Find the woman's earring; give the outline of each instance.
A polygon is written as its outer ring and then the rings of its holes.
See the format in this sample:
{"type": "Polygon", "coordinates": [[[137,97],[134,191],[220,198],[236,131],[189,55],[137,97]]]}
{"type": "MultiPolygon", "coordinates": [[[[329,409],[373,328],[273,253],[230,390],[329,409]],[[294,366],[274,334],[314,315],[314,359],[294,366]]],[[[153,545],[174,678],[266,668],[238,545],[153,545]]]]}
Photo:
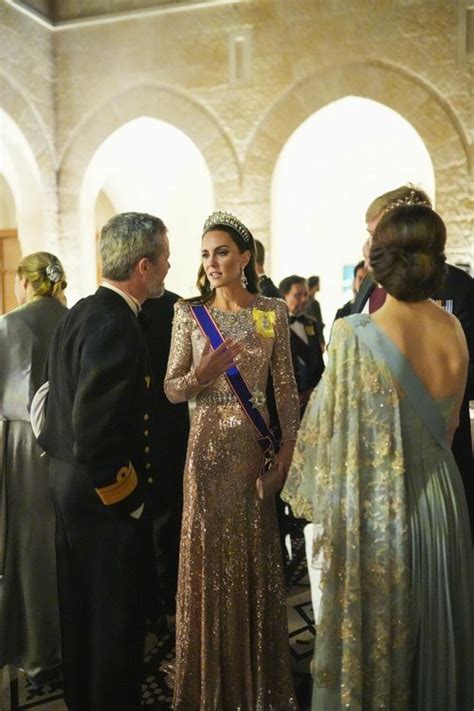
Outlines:
{"type": "Polygon", "coordinates": [[[242,268],[241,273],[241,279],[240,277],[242,287],[245,289],[247,288],[248,282],[247,278],[245,274],[244,268],[242,268]]]}

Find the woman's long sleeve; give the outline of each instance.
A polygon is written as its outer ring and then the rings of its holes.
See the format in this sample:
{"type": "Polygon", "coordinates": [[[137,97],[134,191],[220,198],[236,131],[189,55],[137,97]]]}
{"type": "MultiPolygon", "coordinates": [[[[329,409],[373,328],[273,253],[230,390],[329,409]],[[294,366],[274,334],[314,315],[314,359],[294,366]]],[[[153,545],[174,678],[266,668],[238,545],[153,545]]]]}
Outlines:
{"type": "Polygon", "coordinates": [[[296,439],[299,423],[299,402],[293,367],[290,347],[288,317],[286,305],[280,301],[276,301],[276,335],[271,360],[271,368],[275,398],[282,434],[282,441],[296,439]]]}
{"type": "Polygon", "coordinates": [[[208,384],[201,384],[196,377],[193,361],[192,334],[194,322],[189,306],[181,301],[175,304],[175,313],[174,317],[170,352],[164,384],[164,390],[167,397],[172,403],[178,403],[190,400],[196,397],[201,391],[205,390],[208,384]]]}

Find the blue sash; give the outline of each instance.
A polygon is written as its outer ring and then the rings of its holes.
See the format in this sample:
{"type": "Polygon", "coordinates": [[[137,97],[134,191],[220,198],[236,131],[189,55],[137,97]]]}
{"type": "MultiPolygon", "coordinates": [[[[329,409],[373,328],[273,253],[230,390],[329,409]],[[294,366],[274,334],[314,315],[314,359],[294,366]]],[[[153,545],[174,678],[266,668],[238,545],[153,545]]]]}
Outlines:
{"type": "MultiPolygon", "coordinates": [[[[238,366],[233,365],[226,371],[225,376],[246,415],[256,431],[257,440],[262,449],[264,455],[263,470],[268,471],[272,464],[277,448],[275,437],[259,411],[252,403],[252,394],[238,366]]],[[[209,311],[205,305],[191,305],[191,311],[203,335],[209,338],[211,349],[216,350],[224,341],[223,336],[209,311]]]]}

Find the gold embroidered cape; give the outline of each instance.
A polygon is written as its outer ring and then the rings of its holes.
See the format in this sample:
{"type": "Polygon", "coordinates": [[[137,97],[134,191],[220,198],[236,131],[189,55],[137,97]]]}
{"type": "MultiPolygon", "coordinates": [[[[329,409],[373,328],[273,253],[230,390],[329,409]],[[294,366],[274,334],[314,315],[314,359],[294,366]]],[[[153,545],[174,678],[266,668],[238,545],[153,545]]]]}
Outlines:
{"type": "Polygon", "coordinates": [[[333,330],[328,366],[319,387],[313,394],[302,422],[288,479],[282,496],[292,507],[294,514],[314,522],[313,565],[321,568],[322,603],[319,613],[313,673],[314,678],[313,711],[347,708],[352,711],[374,709],[402,710],[407,708],[408,701],[410,650],[408,617],[410,604],[409,594],[408,523],[398,396],[392,374],[358,337],[350,318],[337,321],[333,330]]]}

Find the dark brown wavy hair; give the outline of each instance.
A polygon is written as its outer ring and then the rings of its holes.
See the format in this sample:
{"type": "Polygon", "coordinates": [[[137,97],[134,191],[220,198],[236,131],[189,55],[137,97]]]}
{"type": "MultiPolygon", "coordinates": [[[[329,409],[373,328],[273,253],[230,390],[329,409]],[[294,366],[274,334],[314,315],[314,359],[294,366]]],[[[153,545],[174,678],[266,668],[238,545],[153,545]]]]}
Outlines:
{"type": "Polygon", "coordinates": [[[375,280],[383,286],[389,294],[400,301],[417,302],[432,297],[441,287],[446,275],[445,255],[446,229],[443,220],[432,208],[422,205],[402,205],[386,212],[376,227],[370,253],[370,262],[375,280]]]}
{"type": "MultiPolygon", "coordinates": [[[[249,231],[251,238],[250,243],[244,241],[237,231],[228,225],[218,224],[212,225],[212,230],[217,230],[222,231],[229,235],[238,248],[240,253],[250,250],[250,258],[248,263],[244,269],[244,273],[247,279],[247,289],[251,294],[258,294],[258,277],[255,265],[255,253],[256,255],[255,240],[249,231]]],[[[198,276],[196,285],[201,295],[185,300],[192,303],[207,303],[214,295],[216,290],[211,288],[210,283],[205,272],[203,265],[201,264],[198,271],[198,276]]],[[[203,237],[207,232],[211,231],[210,229],[203,233],[203,237]]]]}

